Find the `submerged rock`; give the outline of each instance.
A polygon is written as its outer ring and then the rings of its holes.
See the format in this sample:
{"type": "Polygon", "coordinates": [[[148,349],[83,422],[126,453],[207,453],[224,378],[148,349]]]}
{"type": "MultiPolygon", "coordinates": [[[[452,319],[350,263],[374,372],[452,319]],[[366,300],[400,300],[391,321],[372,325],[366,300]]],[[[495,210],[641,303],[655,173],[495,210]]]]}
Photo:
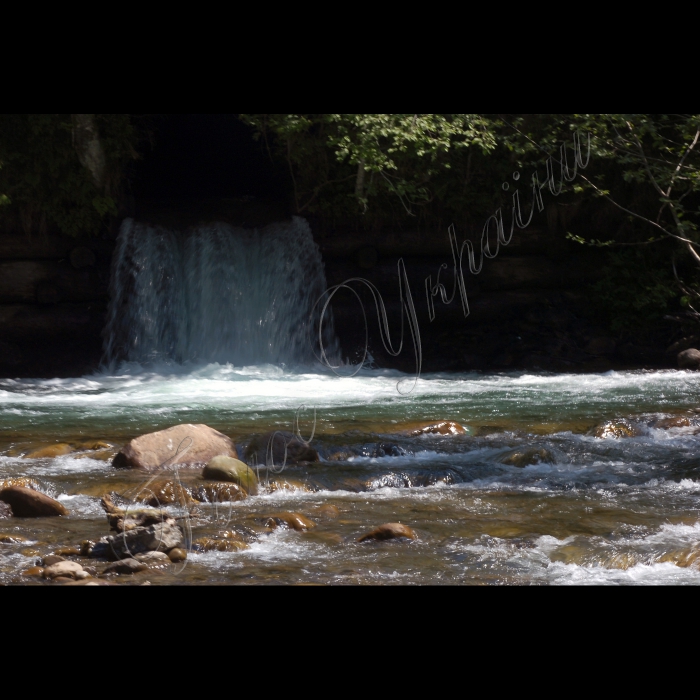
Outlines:
{"type": "Polygon", "coordinates": [[[615,420],[613,421],[608,421],[597,426],[592,431],[594,436],[600,438],[616,438],[635,437],[641,435],[641,431],[626,420],[615,420]]]}
{"type": "Polygon", "coordinates": [[[186,505],[195,501],[187,488],[177,481],[168,480],[151,484],[146,488],[141,490],[136,497],[137,500],[149,506],[157,508],[166,505],[175,504],[186,505]]]}
{"type": "Polygon", "coordinates": [[[118,468],[134,468],[152,471],[165,468],[206,464],[218,454],[236,458],[237,454],[233,440],[204,424],[181,424],[164,430],[146,434],[133,439],[124,446],[114,458],[113,465],[118,468]]]}
{"type": "Polygon", "coordinates": [[[460,435],[467,434],[467,430],[459,424],[453,421],[442,421],[437,423],[429,424],[411,431],[409,434],[412,436],[418,436],[426,434],[443,435],[460,435]]]}
{"type": "Polygon", "coordinates": [[[211,459],[204,469],[202,475],[204,479],[233,482],[244,488],[249,493],[256,493],[258,482],[255,472],[246,464],[237,459],[230,457],[221,455],[211,459]]]}
{"type": "Polygon", "coordinates": [[[200,486],[193,490],[192,495],[196,501],[206,503],[222,503],[239,501],[245,499],[248,495],[246,491],[238,484],[231,482],[214,482],[200,486]]]}
{"type": "Polygon", "coordinates": [[[357,542],[362,542],[372,540],[376,540],[380,541],[398,538],[416,539],[415,532],[408,526],[398,523],[387,523],[381,525],[369,532],[358,538],[357,542]]]}
{"type": "Polygon", "coordinates": [[[318,516],[324,519],[329,520],[336,519],[340,514],[340,510],[335,505],[329,504],[324,504],[317,509],[318,516]]]}
{"type": "Polygon", "coordinates": [[[299,513],[293,512],[282,512],[268,516],[263,519],[263,525],[268,528],[275,529],[279,527],[284,527],[300,531],[308,530],[316,527],[315,523],[305,516],[299,513]]]}
{"type": "Polygon", "coordinates": [[[319,458],[318,452],[307,444],[291,433],[280,431],[275,431],[253,439],[246,449],[244,457],[250,463],[272,466],[279,466],[311,462],[317,462],[319,458]]]}
{"type": "Polygon", "coordinates": [[[501,459],[501,463],[519,468],[524,468],[531,465],[535,465],[544,462],[552,465],[556,461],[554,455],[548,450],[544,448],[529,448],[522,450],[517,450],[510,453],[501,459]]]}
{"type": "Polygon", "coordinates": [[[2,501],[10,506],[15,517],[47,517],[64,516],[69,513],[62,504],[46,495],[37,491],[18,486],[13,486],[0,490],[0,501],[2,501]]]}
{"type": "Polygon", "coordinates": [[[681,352],[677,356],[677,360],[679,368],[686,369],[700,369],[700,351],[694,348],[690,348],[681,352]]]}
{"type": "Polygon", "coordinates": [[[194,541],[193,545],[197,550],[205,552],[213,551],[226,552],[231,552],[243,550],[248,548],[248,544],[240,538],[226,538],[224,539],[203,537],[194,541]]]}
{"type": "Polygon", "coordinates": [[[69,454],[74,451],[70,444],[62,443],[57,444],[34,450],[27,454],[25,458],[31,459],[42,458],[53,458],[69,454]]]}

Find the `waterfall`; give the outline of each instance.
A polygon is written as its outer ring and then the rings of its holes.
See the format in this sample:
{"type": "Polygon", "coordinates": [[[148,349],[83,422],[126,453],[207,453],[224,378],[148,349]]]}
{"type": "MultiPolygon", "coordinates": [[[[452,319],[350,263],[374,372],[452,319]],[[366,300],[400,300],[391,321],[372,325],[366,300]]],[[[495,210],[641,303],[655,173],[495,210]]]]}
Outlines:
{"type": "MultiPolygon", "coordinates": [[[[208,363],[213,362],[252,365],[268,363],[305,363],[313,360],[318,351],[318,321],[321,306],[313,307],[326,289],[323,263],[307,222],[299,217],[252,231],[217,222],[184,233],[139,223],[128,218],[123,222],[115,249],[110,288],[110,303],[105,331],[105,360],[109,364],[125,360],[142,364],[160,361],[208,363]]],[[[332,327],[332,319],[327,312],[324,322],[324,344],[330,357],[338,351],[332,327]]]]}

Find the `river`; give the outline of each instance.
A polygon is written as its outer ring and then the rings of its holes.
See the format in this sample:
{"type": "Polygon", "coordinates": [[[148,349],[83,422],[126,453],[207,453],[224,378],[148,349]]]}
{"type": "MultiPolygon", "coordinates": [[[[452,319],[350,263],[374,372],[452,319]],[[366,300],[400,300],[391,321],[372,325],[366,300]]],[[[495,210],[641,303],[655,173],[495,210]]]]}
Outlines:
{"type": "MultiPolygon", "coordinates": [[[[294,430],[295,418],[305,439],[315,430],[312,442],[322,457],[317,464],[286,467],[281,474],[260,473],[261,493],[233,503],[201,504],[191,522],[193,541],[236,530],[249,545],[240,551],[190,551],[186,564],[114,579],[121,583],[182,584],[280,583],[361,584],[700,584],[700,412],[700,374],[683,371],[635,371],[594,374],[498,373],[451,373],[423,375],[410,395],[400,395],[396,382],[409,389],[413,378],[392,371],[364,370],[355,377],[339,378],[316,367],[205,365],[168,365],[147,369],[133,363],[78,379],[0,380],[0,480],[25,476],[68,508],[68,517],[0,520],[0,583],[40,583],[22,574],[47,553],[109,533],[99,498],[106,493],[134,494],[147,479],[143,474],[113,468],[110,459],[129,438],[181,423],[204,423],[232,437],[241,453],[252,437],[270,430],[294,430]],[[387,521],[410,525],[417,538],[358,543],[360,535],[387,521]],[[266,517],[282,512],[302,513],[316,525],[307,531],[265,527],[266,517]],[[411,434],[424,425],[451,420],[464,427],[463,434],[411,434]],[[69,443],[73,452],[55,457],[26,458],[30,451],[57,443],[69,443]]],[[[181,471],[183,484],[194,486],[201,476],[181,471]]]]}

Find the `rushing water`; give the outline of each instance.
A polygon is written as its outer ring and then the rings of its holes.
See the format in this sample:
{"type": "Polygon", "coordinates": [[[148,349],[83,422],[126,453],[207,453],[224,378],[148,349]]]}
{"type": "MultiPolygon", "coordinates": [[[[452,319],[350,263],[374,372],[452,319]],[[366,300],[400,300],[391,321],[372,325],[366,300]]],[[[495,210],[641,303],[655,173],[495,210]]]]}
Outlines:
{"type": "MultiPolygon", "coordinates": [[[[230,362],[238,364],[283,363],[307,361],[313,358],[313,341],[317,334],[320,309],[315,304],[326,289],[323,263],[307,221],[294,216],[291,221],[272,224],[261,230],[237,228],[223,223],[204,225],[187,232],[172,231],[127,219],[123,222],[115,251],[111,283],[111,300],[106,330],[106,361],[112,365],[121,360],[136,362],[230,362]]],[[[324,320],[324,345],[331,357],[336,349],[330,312],[324,320]]]]}
{"type": "MultiPolygon", "coordinates": [[[[312,367],[290,370],[272,365],[241,367],[223,364],[145,367],[130,363],[115,373],[60,380],[0,380],[0,479],[27,476],[69,508],[69,518],[0,520],[0,535],[20,535],[26,541],[0,543],[0,581],[27,582],[21,572],[50,550],[107,534],[107,523],[98,501],[105,492],[133,493],[146,477],[112,468],[110,457],[130,437],[180,423],[205,423],[232,437],[241,452],[252,437],[272,429],[292,430],[297,416],[303,436],[310,436],[316,408],[314,444],[322,458],[318,464],[286,468],[282,474],[260,474],[265,487],[258,495],[231,504],[201,505],[201,517],[192,521],[193,538],[237,529],[248,539],[248,549],[232,552],[190,552],[186,566],[122,577],[119,582],[184,583],[456,583],[467,584],[700,583],[700,413],[700,375],[683,371],[612,372],[598,375],[494,374],[437,374],[421,377],[414,392],[404,397],[395,390],[400,373],[367,370],[352,378],[337,378],[312,367]],[[358,544],[358,536],[384,522],[401,522],[415,529],[417,539],[358,544]],[[264,517],[282,511],[301,512],[317,524],[308,532],[263,527],[264,517]],[[463,435],[410,435],[417,426],[443,420],[456,421],[467,429],[463,435]],[[31,449],[58,442],[71,444],[75,452],[54,458],[26,458],[31,449]],[[626,431],[597,430],[596,425],[625,420],[626,431]],[[531,458],[526,466],[515,466],[513,455],[529,449],[531,458]],[[96,439],[115,446],[87,449],[96,439]],[[337,506],[337,517],[328,517],[327,504],[337,506]]],[[[184,484],[200,483],[198,473],[182,473],[184,484]]]]}

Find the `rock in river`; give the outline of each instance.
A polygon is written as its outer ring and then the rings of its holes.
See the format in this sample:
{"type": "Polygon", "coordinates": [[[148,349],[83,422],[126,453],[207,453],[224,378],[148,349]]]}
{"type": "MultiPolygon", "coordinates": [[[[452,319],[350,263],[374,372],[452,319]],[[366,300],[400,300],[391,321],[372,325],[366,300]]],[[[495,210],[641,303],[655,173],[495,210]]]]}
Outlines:
{"type": "Polygon", "coordinates": [[[316,526],[314,522],[302,514],[294,512],[281,512],[269,516],[263,519],[263,526],[273,529],[279,527],[284,527],[300,531],[312,529],[316,526]]]}
{"type": "Polygon", "coordinates": [[[139,561],[134,558],[128,558],[111,563],[103,571],[104,574],[133,574],[150,568],[146,562],[139,561]]]}
{"type": "Polygon", "coordinates": [[[501,463],[519,468],[524,468],[528,466],[543,463],[553,464],[556,461],[553,454],[549,450],[542,448],[527,448],[513,451],[501,459],[501,463]]]}
{"type": "Polygon", "coordinates": [[[678,367],[685,369],[700,369],[700,351],[694,348],[690,348],[679,353],[677,357],[678,367]]]}
{"type": "Polygon", "coordinates": [[[398,523],[387,523],[380,526],[360,537],[357,541],[362,542],[370,540],[384,540],[400,538],[416,539],[415,532],[408,526],[398,523]]]}
{"type": "Polygon", "coordinates": [[[133,439],[123,447],[113,460],[113,466],[120,468],[136,468],[150,471],[177,466],[199,465],[208,463],[216,455],[237,456],[235,445],[231,439],[206,425],[181,424],[164,430],[146,434],[133,439]]]}
{"type": "Polygon", "coordinates": [[[258,481],[254,471],[246,464],[234,458],[221,455],[211,459],[204,469],[202,475],[204,479],[216,481],[227,481],[235,483],[242,487],[249,493],[256,494],[258,481]]]}
{"type": "Polygon", "coordinates": [[[253,439],[246,449],[245,458],[249,463],[278,466],[296,464],[304,462],[315,462],[319,460],[318,452],[307,444],[291,433],[280,431],[275,431],[253,439]]]}
{"type": "Polygon", "coordinates": [[[42,458],[53,458],[69,454],[74,451],[70,445],[63,443],[56,444],[35,450],[24,456],[29,459],[42,458]]]}
{"type": "Polygon", "coordinates": [[[37,491],[17,486],[12,486],[0,490],[0,500],[7,504],[11,507],[14,516],[19,517],[41,517],[64,516],[69,513],[62,504],[46,495],[37,491]]]}

